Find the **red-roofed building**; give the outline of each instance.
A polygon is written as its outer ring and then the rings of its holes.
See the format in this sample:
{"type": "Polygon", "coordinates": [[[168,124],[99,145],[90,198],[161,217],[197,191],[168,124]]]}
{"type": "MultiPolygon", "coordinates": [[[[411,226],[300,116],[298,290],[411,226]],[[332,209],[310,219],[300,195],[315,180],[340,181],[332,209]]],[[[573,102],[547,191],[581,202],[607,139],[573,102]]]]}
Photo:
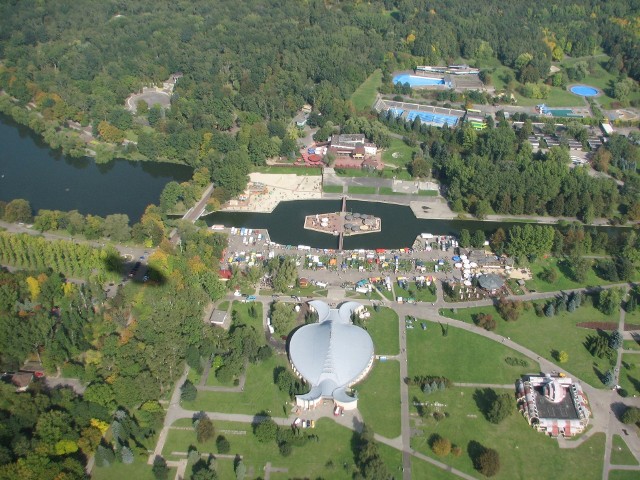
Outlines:
{"type": "Polygon", "coordinates": [[[221,269],[219,272],[219,276],[220,280],[225,281],[231,280],[232,274],[231,270],[225,269],[221,269]]]}

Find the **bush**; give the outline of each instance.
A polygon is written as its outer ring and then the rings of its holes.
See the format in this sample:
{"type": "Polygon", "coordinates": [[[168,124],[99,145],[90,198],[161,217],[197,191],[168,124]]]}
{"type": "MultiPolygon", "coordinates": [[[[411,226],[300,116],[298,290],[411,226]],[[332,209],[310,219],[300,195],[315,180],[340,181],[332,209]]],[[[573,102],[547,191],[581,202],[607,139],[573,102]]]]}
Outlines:
{"type": "Polygon", "coordinates": [[[498,303],[497,308],[498,312],[503,319],[507,321],[516,321],[519,317],[523,309],[523,303],[519,301],[515,301],[509,300],[503,297],[498,303]]]}
{"type": "Polygon", "coordinates": [[[228,440],[223,436],[219,435],[216,440],[216,446],[218,453],[223,454],[227,454],[230,450],[230,444],[228,440]]]}
{"type": "Polygon", "coordinates": [[[452,445],[451,454],[456,458],[461,456],[463,452],[462,448],[456,445],[454,445],[453,447],[452,445]]]}
{"type": "Polygon", "coordinates": [[[526,360],[514,357],[506,357],[505,360],[506,363],[511,366],[517,366],[526,367],[528,366],[528,362],[526,360]]]}
{"type": "Polygon", "coordinates": [[[488,331],[493,331],[496,327],[496,322],[491,314],[480,313],[475,315],[474,316],[474,323],[478,326],[488,331]]]}
{"type": "Polygon", "coordinates": [[[196,425],[196,438],[199,443],[204,443],[214,436],[215,432],[214,426],[208,416],[207,417],[205,413],[199,420],[196,425]]]}
{"type": "Polygon", "coordinates": [[[634,407],[628,407],[623,414],[621,419],[623,423],[628,424],[634,424],[640,422],[640,408],[634,407]]]}
{"type": "Polygon", "coordinates": [[[479,472],[488,477],[494,476],[499,472],[500,468],[500,462],[499,455],[497,451],[489,448],[486,448],[477,458],[475,462],[475,467],[479,472]]]}
{"type": "Polygon", "coordinates": [[[290,443],[288,442],[283,442],[279,444],[279,450],[280,454],[284,457],[288,457],[292,452],[292,447],[290,443]]]}
{"type": "Polygon", "coordinates": [[[275,440],[278,431],[278,427],[276,423],[270,417],[264,419],[257,424],[254,429],[254,433],[259,441],[263,443],[267,443],[275,440]]]}
{"type": "Polygon", "coordinates": [[[498,395],[491,405],[486,414],[487,419],[492,423],[497,424],[501,422],[513,413],[516,408],[514,396],[508,393],[503,393],[505,394],[498,395]]]}
{"type": "Polygon", "coordinates": [[[194,401],[197,396],[197,389],[191,381],[187,379],[181,387],[181,400],[186,401],[194,401]]]}
{"type": "Polygon", "coordinates": [[[439,436],[434,439],[431,445],[432,451],[437,455],[441,457],[447,456],[451,451],[452,447],[451,442],[447,439],[439,436]]]}

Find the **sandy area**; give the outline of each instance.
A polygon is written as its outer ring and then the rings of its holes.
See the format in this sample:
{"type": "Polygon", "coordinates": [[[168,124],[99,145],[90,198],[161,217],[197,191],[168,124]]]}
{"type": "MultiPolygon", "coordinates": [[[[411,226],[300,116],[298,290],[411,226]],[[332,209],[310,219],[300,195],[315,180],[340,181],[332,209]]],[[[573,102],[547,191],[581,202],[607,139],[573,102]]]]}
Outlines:
{"type": "Polygon", "coordinates": [[[315,199],[320,199],[322,194],[322,176],[300,176],[293,174],[267,174],[254,172],[250,174],[250,184],[244,195],[247,200],[231,200],[222,210],[232,211],[271,212],[281,201],[315,199]],[[264,184],[264,190],[257,192],[251,188],[252,184],[264,184]]]}

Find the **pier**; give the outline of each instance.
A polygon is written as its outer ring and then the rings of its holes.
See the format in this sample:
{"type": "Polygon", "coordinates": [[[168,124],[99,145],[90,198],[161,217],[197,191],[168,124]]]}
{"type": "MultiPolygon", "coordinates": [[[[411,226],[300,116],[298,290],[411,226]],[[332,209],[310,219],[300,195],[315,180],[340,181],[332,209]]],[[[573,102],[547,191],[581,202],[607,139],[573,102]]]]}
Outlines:
{"type": "MultiPolygon", "coordinates": [[[[343,251],[344,235],[344,229],[340,231],[338,242],[338,251],[343,251]]],[[[346,212],[346,196],[342,196],[342,204],[341,213],[344,215],[346,212]]]]}

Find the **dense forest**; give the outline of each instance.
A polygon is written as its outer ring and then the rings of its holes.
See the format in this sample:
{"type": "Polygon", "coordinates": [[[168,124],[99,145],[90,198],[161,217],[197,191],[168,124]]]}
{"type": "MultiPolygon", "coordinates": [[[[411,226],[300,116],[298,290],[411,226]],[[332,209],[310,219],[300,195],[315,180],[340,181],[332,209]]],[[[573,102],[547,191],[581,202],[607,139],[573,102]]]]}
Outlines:
{"type": "Polygon", "coordinates": [[[381,68],[388,83],[390,72],[423,64],[466,61],[478,66],[502,64],[513,69],[521,83],[532,84],[547,77],[551,61],[567,55],[574,57],[605,51],[612,59],[608,68],[620,77],[640,78],[640,53],[638,33],[639,2],[580,0],[561,6],[550,0],[542,0],[533,7],[522,0],[507,3],[490,0],[475,1],[473,10],[463,1],[389,0],[365,2],[353,1],[291,0],[135,2],[87,0],[80,9],[75,3],[26,1],[7,1],[0,5],[0,88],[11,96],[0,96],[0,110],[37,131],[51,145],[75,156],[84,154],[83,141],[63,127],[68,119],[93,127],[93,134],[114,147],[95,146],[97,160],[106,161],[122,153],[132,158],[173,161],[208,167],[218,185],[228,190],[222,199],[236,193],[252,165],[263,165],[267,157],[294,155],[296,135],[287,122],[307,102],[326,119],[339,126],[356,114],[348,96],[375,68],[381,68]],[[140,109],[135,116],[124,108],[126,97],[146,85],[159,84],[175,72],[183,73],[172,95],[170,109],[140,109]]]}

